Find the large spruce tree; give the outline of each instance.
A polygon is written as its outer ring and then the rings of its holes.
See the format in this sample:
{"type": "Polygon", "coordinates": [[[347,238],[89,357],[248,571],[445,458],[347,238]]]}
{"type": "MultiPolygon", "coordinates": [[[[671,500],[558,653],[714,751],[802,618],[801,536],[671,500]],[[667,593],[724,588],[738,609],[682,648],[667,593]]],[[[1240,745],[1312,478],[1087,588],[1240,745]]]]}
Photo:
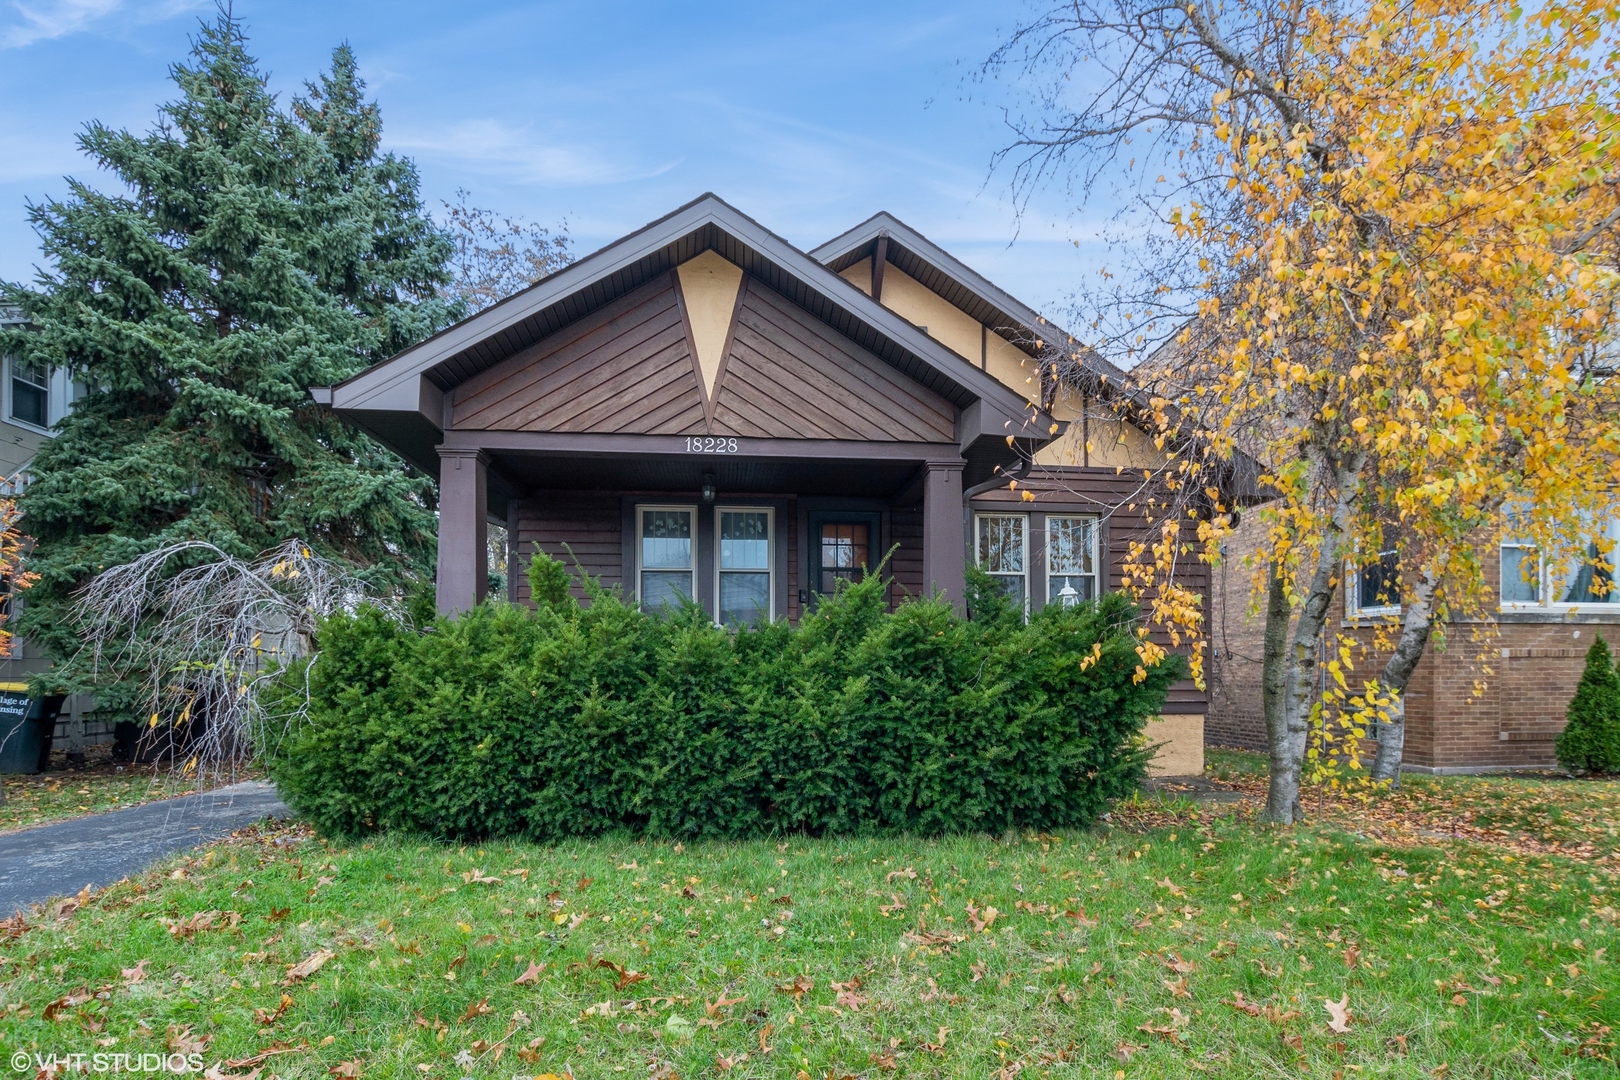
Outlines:
{"type": "Polygon", "coordinates": [[[331,70],[283,109],[248,52],[241,25],[225,11],[201,28],[187,61],[171,68],[179,94],[145,136],[90,123],[79,140],[86,153],[123,186],[110,193],[73,180],[67,197],[29,206],[48,264],[32,287],[7,286],[5,297],[25,310],[32,326],[1,341],[6,352],[70,370],[85,392],[32,465],[33,479],[21,501],[26,532],[36,541],[28,566],[40,575],[17,630],[63,659],[76,649],[67,610],[74,590],[99,570],[170,542],[200,538],[243,556],[296,536],[388,583],[430,574],[434,549],[433,485],[383,448],[311,404],[308,388],[337,382],[449,323],[459,307],[441,297],[453,244],[423,210],[413,163],[379,151],[381,122],[346,45],[334,51],[331,70]]]}

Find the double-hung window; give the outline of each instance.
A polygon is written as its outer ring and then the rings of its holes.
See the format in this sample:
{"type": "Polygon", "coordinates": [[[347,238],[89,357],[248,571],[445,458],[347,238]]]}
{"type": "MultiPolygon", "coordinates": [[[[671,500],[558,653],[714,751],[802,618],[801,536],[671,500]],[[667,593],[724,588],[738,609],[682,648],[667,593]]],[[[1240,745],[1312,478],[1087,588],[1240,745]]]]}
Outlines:
{"type": "Polygon", "coordinates": [[[637,508],[638,528],[638,593],[642,610],[652,612],[678,607],[694,596],[695,507],[642,506],[637,508]]]}
{"type": "Polygon", "coordinates": [[[773,512],[769,509],[717,507],[717,621],[724,626],[750,625],[771,620],[773,616],[773,583],[771,549],[773,512]]]}
{"type": "Polygon", "coordinates": [[[8,419],[40,428],[48,428],[51,422],[50,373],[44,366],[12,357],[8,362],[9,372],[8,396],[9,400],[8,419]]]}
{"type": "Polygon", "coordinates": [[[1547,559],[1528,536],[1510,531],[1500,545],[1500,605],[1505,610],[1568,609],[1610,605],[1620,607],[1620,589],[1615,580],[1620,567],[1620,514],[1612,514],[1596,529],[1589,526],[1579,530],[1579,538],[1586,540],[1561,559],[1547,559]]]}
{"type": "Polygon", "coordinates": [[[1074,603],[1095,599],[1098,595],[1097,566],[1097,518],[1089,517],[1048,515],[1047,520],[1047,603],[1074,603]]]}
{"type": "Polygon", "coordinates": [[[1377,561],[1355,568],[1354,575],[1355,587],[1353,593],[1355,614],[1367,616],[1395,614],[1400,611],[1399,572],[1399,553],[1394,549],[1379,551],[1377,561]]]}
{"type": "Polygon", "coordinates": [[[975,515],[975,548],[977,565],[999,582],[1006,593],[1023,610],[1028,611],[1028,528],[1029,520],[1027,515],[985,513],[975,515]]]}

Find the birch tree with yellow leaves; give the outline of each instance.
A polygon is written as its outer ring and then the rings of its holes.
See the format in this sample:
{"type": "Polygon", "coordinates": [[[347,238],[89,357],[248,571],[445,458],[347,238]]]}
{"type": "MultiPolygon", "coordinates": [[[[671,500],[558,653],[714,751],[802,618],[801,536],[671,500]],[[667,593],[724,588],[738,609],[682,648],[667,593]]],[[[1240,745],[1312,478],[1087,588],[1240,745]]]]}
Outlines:
{"type": "MultiPolygon", "coordinates": [[[[1150,355],[1115,399],[1149,411],[1173,457],[1164,474],[1166,539],[1149,560],[1161,565],[1169,548],[1214,560],[1232,521],[1231,491],[1217,481],[1240,455],[1258,463],[1269,542],[1256,581],[1266,611],[1265,704],[1271,760],[1268,820],[1299,821],[1299,789],[1310,727],[1334,707],[1359,723],[1385,717],[1374,774],[1392,777],[1399,763],[1401,694],[1438,621],[1483,613],[1488,592],[1477,551],[1511,507],[1518,527],[1550,552],[1569,549],[1568,523],[1590,520],[1620,491],[1620,385],[1609,348],[1616,296],[1620,169],[1616,168],[1616,7],[1580,0],[1534,7],[1446,0],[1355,6],[1260,2],[1168,7],[1122,0],[1112,5],[1070,3],[1021,30],[992,63],[1035,85],[1056,87],[1055,75],[1093,91],[1044,90],[1009,153],[1017,185],[1041,184],[1079,169],[1089,183],[1124,159],[1157,175],[1137,187],[1137,215],[1159,225],[1107,292],[1090,296],[1099,341],[1150,355]],[[1351,650],[1319,648],[1346,565],[1382,549],[1387,532],[1400,546],[1402,619],[1377,677],[1355,672],[1351,650]],[[1196,538],[1175,532],[1188,513],[1199,514],[1196,538]]],[[[1160,616],[1188,621],[1171,589],[1160,616]]],[[[1060,378],[1079,367],[1061,354],[1051,359],[1060,378]]]]}

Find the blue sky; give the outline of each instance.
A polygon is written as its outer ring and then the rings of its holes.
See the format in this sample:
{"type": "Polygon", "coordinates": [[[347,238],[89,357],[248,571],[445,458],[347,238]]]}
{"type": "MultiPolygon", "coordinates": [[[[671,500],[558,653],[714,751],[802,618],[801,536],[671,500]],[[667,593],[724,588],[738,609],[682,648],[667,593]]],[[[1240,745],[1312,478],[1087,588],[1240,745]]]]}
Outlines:
{"type": "MultiPolygon", "coordinates": [[[[809,248],[882,209],[891,211],[1027,302],[1062,318],[1065,297],[1106,258],[1096,209],[1081,210],[1055,192],[1039,196],[1018,221],[1003,176],[989,174],[990,157],[1007,136],[994,86],[987,97],[969,76],[1027,7],[955,0],[823,0],[811,4],[558,2],[442,4],[236,0],[254,51],[284,98],[324,66],[334,45],[347,39],[383,112],[386,145],[417,160],[431,205],[465,187],[475,204],[549,224],[566,218],[582,255],[710,189],[799,246],[809,248]]],[[[0,278],[27,279],[40,256],[25,217],[24,200],[62,192],[64,174],[106,184],[77,150],[73,137],[89,118],[142,131],[151,125],[157,103],[173,95],[166,67],[185,53],[188,36],[212,7],[187,0],[15,0],[0,9],[0,278]]]]}

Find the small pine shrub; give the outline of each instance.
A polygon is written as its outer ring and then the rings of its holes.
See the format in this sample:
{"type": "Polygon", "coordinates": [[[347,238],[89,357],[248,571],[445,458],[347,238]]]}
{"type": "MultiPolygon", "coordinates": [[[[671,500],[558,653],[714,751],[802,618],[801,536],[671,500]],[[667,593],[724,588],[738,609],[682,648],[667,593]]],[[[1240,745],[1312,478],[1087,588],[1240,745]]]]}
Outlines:
{"type": "Polygon", "coordinates": [[[1555,750],[1558,760],[1566,769],[1579,774],[1620,774],[1620,681],[1607,642],[1598,635],[1587,652],[1585,669],[1568,708],[1566,726],[1557,739],[1555,750]]]}
{"type": "Polygon", "coordinates": [[[536,609],[496,603],[420,626],[402,625],[369,608],[327,620],[309,676],[311,704],[306,722],[278,743],[270,765],[285,798],[327,833],[350,836],[394,829],[462,841],[505,836],[545,840],[616,832],[676,837],[745,837],[787,833],[941,833],[1085,826],[1141,780],[1149,753],[1139,734],[1186,665],[1172,656],[1136,683],[1136,608],[1120,593],[1070,608],[1050,605],[1025,622],[984,585],[971,620],[934,600],[910,600],[889,612],[878,575],[840,590],[794,627],[782,622],[732,632],[717,627],[695,606],[659,617],[641,613],[614,592],[589,584],[590,604],[571,599],[560,563],[538,557],[528,572],[536,609]]]}

